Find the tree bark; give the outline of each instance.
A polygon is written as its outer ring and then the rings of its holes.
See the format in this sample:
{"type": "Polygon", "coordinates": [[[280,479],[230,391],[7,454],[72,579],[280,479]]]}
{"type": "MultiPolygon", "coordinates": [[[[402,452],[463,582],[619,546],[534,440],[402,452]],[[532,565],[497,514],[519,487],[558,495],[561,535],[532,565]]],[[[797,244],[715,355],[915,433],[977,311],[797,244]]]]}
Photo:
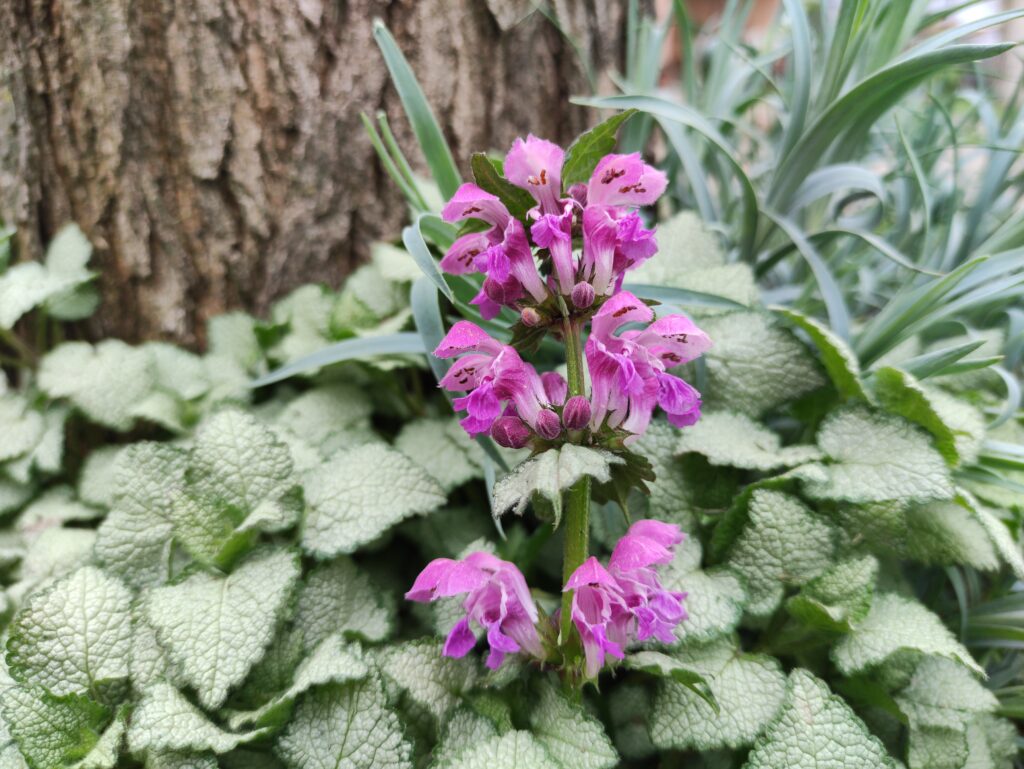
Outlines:
{"type": "Polygon", "coordinates": [[[38,258],[50,237],[67,221],[75,220],[94,244],[103,305],[82,331],[87,337],[115,336],[131,341],[159,338],[201,347],[206,319],[235,307],[262,315],[272,301],[305,282],[335,285],[363,258],[371,239],[394,235],[406,212],[398,193],[379,166],[358,115],[384,109],[414,164],[424,167],[371,33],[372,19],[382,17],[404,49],[460,161],[477,149],[505,149],[515,135],[531,132],[565,142],[596,119],[596,114],[568,105],[568,96],[592,90],[571,39],[595,72],[622,65],[625,3],[614,0],[560,0],[550,4],[562,31],[534,9],[532,0],[98,0],[1,0],[0,5],[0,137],[0,220],[18,227],[17,248],[21,259],[38,258]]]}

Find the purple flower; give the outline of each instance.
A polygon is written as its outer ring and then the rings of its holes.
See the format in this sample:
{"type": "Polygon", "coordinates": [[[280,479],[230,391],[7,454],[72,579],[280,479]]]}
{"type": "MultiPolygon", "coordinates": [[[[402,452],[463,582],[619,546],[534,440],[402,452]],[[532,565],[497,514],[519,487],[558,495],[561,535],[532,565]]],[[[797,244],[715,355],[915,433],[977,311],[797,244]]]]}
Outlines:
{"type": "Polygon", "coordinates": [[[606,653],[623,660],[625,647],[629,640],[627,632],[631,617],[624,595],[617,581],[594,557],[590,557],[573,572],[563,590],[574,590],[571,605],[572,620],[580,635],[584,650],[586,675],[593,679],[603,667],[606,653]]]}
{"type": "Polygon", "coordinates": [[[512,404],[515,414],[539,433],[538,425],[543,424],[544,432],[550,432],[551,422],[546,413],[558,418],[553,412],[541,378],[532,365],[525,363],[514,348],[500,343],[470,321],[459,321],[452,328],[433,353],[442,359],[462,355],[439,382],[440,386],[448,391],[469,392],[467,396],[453,399],[453,406],[458,410],[466,410],[467,416],[460,422],[469,434],[475,435],[489,432],[495,422],[502,414],[506,404],[512,404]]]}
{"type": "Polygon", "coordinates": [[[479,219],[491,225],[499,231],[504,231],[511,217],[507,209],[497,196],[487,192],[476,185],[471,183],[463,183],[442,210],[442,218],[447,222],[451,223],[473,218],[479,219]]]}
{"type": "Polygon", "coordinates": [[[642,520],[634,523],[617,544],[606,569],[592,556],[571,575],[564,589],[574,591],[571,608],[572,618],[583,643],[586,675],[594,678],[603,666],[607,654],[622,659],[628,644],[653,637],[664,643],[675,642],[673,630],[687,615],[683,605],[686,594],[666,590],[660,583],[655,567],[670,562],[674,556],[674,548],[685,538],[677,526],[653,520],[642,520]]]}
{"type": "Polygon", "coordinates": [[[470,620],[485,630],[490,651],[487,666],[494,670],[502,664],[505,654],[522,652],[538,658],[543,658],[543,649],[536,627],[538,612],[522,574],[515,565],[485,552],[475,552],[460,561],[443,558],[432,560],[417,577],[412,587],[405,595],[406,599],[419,602],[432,602],[440,598],[468,594],[462,605],[467,615],[453,627],[446,640],[443,652],[446,656],[458,658],[465,656],[477,642],[470,626],[470,620]]]}
{"type": "MultiPolygon", "coordinates": [[[[554,213],[538,214],[535,222],[531,227],[531,234],[537,246],[549,250],[560,292],[565,295],[570,295],[574,285],[577,270],[572,250],[572,227],[574,211],[574,204],[567,200],[562,208],[554,213]]],[[[531,213],[538,213],[534,208],[531,213]]]]}
{"type": "Polygon", "coordinates": [[[561,189],[561,172],[564,159],[564,152],[561,147],[551,142],[537,138],[531,134],[525,139],[517,138],[505,159],[503,168],[508,180],[512,183],[528,191],[537,202],[543,214],[557,214],[562,208],[560,201],[561,189]]]}
{"type": "Polygon", "coordinates": [[[672,631],[687,615],[683,604],[686,594],[664,590],[653,566],[669,563],[674,557],[674,548],[684,540],[685,536],[677,526],[654,520],[641,520],[634,523],[616,545],[609,562],[609,570],[615,577],[623,593],[625,601],[636,621],[636,640],[643,641],[653,636],[662,643],[671,643],[676,639],[672,631]]]}
{"type": "Polygon", "coordinates": [[[598,430],[604,422],[613,429],[618,428],[637,436],[645,432],[655,406],[660,405],[668,414],[670,422],[678,426],[693,424],[699,416],[700,396],[694,388],[679,378],[667,373],[667,369],[694,359],[711,347],[710,339],[690,320],[680,315],[667,316],[652,323],[653,311],[629,292],[621,291],[609,299],[593,317],[591,334],[585,349],[592,385],[592,428],[598,430]],[[614,333],[626,323],[651,323],[645,329],[614,333]]]}

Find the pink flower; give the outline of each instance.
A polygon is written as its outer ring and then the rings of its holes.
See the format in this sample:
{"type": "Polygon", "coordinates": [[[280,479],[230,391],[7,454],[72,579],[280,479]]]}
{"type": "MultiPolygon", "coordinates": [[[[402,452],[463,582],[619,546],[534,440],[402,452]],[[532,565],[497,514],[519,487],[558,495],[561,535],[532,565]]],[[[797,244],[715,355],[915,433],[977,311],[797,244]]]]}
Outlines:
{"type": "MultiPolygon", "coordinates": [[[[560,293],[570,295],[575,284],[577,268],[572,252],[572,227],[574,211],[574,204],[570,201],[566,201],[560,210],[553,213],[538,214],[535,222],[531,227],[531,234],[537,246],[549,250],[560,293]]],[[[538,209],[533,209],[531,213],[536,213],[538,209]]]]}
{"type": "Polygon", "coordinates": [[[626,155],[616,154],[605,155],[598,163],[587,186],[587,206],[620,206],[637,207],[653,204],[661,195],[667,187],[667,178],[664,173],[644,163],[638,152],[626,155]]]}
{"type": "Polygon", "coordinates": [[[485,630],[490,651],[487,666],[494,670],[502,664],[505,654],[522,652],[538,658],[543,658],[543,649],[536,627],[538,612],[522,574],[515,565],[485,552],[475,552],[460,561],[443,558],[432,560],[417,577],[412,587],[405,595],[406,599],[419,602],[432,602],[440,598],[468,594],[462,605],[467,615],[453,627],[446,640],[443,651],[446,656],[458,658],[465,656],[477,642],[470,626],[470,620],[485,630]]]}
{"type": "Polygon", "coordinates": [[[677,526],[653,520],[642,520],[634,523],[617,544],[606,569],[593,557],[586,560],[571,576],[563,590],[574,590],[571,607],[572,619],[583,642],[586,676],[594,678],[603,666],[607,654],[622,659],[627,645],[653,637],[666,644],[675,641],[673,630],[687,615],[683,604],[686,594],[666,590],[660,583],[655,567],[670,562],[674,556],[674,548],[685,538],[677,526]]]}
{"type": "Polygon", "coordinates": [[[510,213],[498,197],[485,191],[473,183],[463,183],[442,210],[442,218],[447,222],[451,223],[473,218],[480,219],[503,232],[510,218],[510,213]]]}
{"type": "Polygon", "coordinates": [[[627,630],[631,617],[624,595],[617,581],[594,557],[590,557],[573,572],[563,590],[574,590],[571,605],[572,620],[580,635],[584,650],[586,675],[593,679],[603,667],[607,653],[619,659],[624,659],[624,649],[629,640],[627,630]]]}
{"type": "Polygon", "coordinates": [[[504,172],[510,182],[528,191],[538,203],[542,213],[549,214],[558,213],[562,207],[560,203],[561,189],[561,172],[564,159],[564,152],[561,147],[551,142],[537,138],[531,134],[524,140],[518,137],[513,144],[504,161],[504,172]]]}
{"type": "Polygon", "coordinates": [[[682,604],[687,594],[664,590],[653,566],[669,563],[674,557],[674,548],[684,540],[685,536],[677,526],[654,520],[641,520],[634,523],[616,545],[609,562],[609,570],[615,577],[623,593],[625,601],[636,621],[636,640],[643,641],[653,636],[663,643],[672,643],[675,639],[673,629],[688,616],[682,604]]]}
{"type": "Polygon", "coordinates": [[[585,348],[592,385],[592,428],[598,430],[603,423],[639,436],[645,431],[655,406],[660,404],[674,425],[683,426],[694,423],[699,416],[700,395],[692,386],[667,372],[668,368],[693,360],[711,347],[710,339],[691,320],[680,315],[667,316],[652,323],[653,311],[629,292],[621,291],[609,299],[593,317],[591,334],[585,348]],[[628,323],[651,323],[645,330],[628,330],[616,336],[616,330],[628,323]]]}
{"type": "Polygon", "coordinates": [[[516,415],[538,432],[547,436],[551,435],[551,416],[557,421],[557,415],[550,409],[551,405],[542,380],[532,365],[525,363],[513,347],[501,344],[476,325],[468,321],[459,321],[452,328],[435,350],[434,355],[441,358],[461,356],[441,380],[439,385],[448,391],[469,392],[467,396],[453,399],[453,406],[458,410],[466,410],[467,416],[460,422],[471,436],[488,432],[503,413],[506,404],[511,404],[516,415]]]}

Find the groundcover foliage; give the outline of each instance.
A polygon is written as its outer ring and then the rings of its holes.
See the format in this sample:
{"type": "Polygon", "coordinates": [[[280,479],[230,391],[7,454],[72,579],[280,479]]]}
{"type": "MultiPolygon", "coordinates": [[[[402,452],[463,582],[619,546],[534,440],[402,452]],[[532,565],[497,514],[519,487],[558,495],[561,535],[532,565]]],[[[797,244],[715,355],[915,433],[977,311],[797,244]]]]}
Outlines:
{"type": "MultiPolygon", "coordinates": [[[[682,431],[657,418],[630,450],[650,464],[643,490],[609,494],[590,508],[590,551],[603,557],[635,519],[675,523],[690,535],[661,575],[666,587],[689,594],[675,643],[645,642],[583,690],[563,684],[556,671],[516,657],[489,671],[479,650],[459,659],[441,656],[442,641],[461,614],[456,600],[410,605],[401,599],[428,560],[485,550],[519,565],[546,614],[561,601],[561,490],[586,474],[602,479],[613,461],[551,449],[534,456],[468,438],[434,383],[444,370],[426,356],[480,287],[472,276],[444,279],[433,262],[456,235],[431,213],[432,188],[394,163],[417,215],[400,248],[382,243],[339,293],[307,285],[279,302],[266,320],[235,313],[211,321],[204,356],[160,344],[59,342],[46,352],[14,344],[24,363],[0,381],[0,561],[3,643],[0,768],[311,767],[603,767],[689,764],[712,767],[1005,767],[1016,755],[1015,657],[998,639],[1014,638],[1012,582],[1024,578],[1018,523],[1024,511],[1024,428],[1012,392],[1015,321],[997,302],[1019,298],[1020,270],[987,274],[1003,291],[966,330],[989,341],[982,360],[964,328],[923,321],[919,308],[972,296],[971,276],[925,276],[877,316],[904,311],[897,324],[859,321],[853,333],[816,319],[817,298],[778,308],[760,299],[757,274],[690,211],[667,215],[658,227],[659,255],[630,278],[654,299],[683,305],[715,343],[685,374],[704,394],[703,418],[682,431]],[[1004,354],[1011,363],[997,375],[991,358],[1004,354]]],[[[57,237],[37,277],[16,266],[0,275],[1,328],[81,317],[94,309],[87,241],[72,227],[57,237]]],[[[433,122],[382,29],[378,33],[424,147],[433,122]]],[[[586,136],[566,177],[578,181],[612,148],[621,119],[586,136]]],[[[501,170],[483,157],[476,182],[509,192],[501,170]]],[[[557,369],[562,351],[540,343],[538,359],[557,369]]],[[[511,339],[511,316],[496,318],[487,331],[511,339]]],[[[432,168],[439,182],[459,178],[432,168]]]]}

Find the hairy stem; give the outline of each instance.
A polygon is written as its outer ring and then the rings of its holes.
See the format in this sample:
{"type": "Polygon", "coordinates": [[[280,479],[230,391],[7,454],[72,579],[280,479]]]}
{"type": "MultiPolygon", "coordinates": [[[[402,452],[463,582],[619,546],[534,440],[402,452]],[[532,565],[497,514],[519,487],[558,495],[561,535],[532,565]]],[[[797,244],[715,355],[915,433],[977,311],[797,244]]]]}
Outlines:
{"type": "MultiPolygon", "coordinates": [[[[588,557],[589,532],[590,478],[585,476],[568,490],[563,520],[564,532],[563,573],[563,585],[573,573],[588,557]]],[[[583,356],[581,337],[581,325],[567,317],[564,321],[564,333],[566,352],[569,396],[584,395],[583,356]]],[[[561,644],[565,645],[568,641],[572,630],[571,613],[572,592],[564,592],[562,602],[560,633],[561,644]]]]}

